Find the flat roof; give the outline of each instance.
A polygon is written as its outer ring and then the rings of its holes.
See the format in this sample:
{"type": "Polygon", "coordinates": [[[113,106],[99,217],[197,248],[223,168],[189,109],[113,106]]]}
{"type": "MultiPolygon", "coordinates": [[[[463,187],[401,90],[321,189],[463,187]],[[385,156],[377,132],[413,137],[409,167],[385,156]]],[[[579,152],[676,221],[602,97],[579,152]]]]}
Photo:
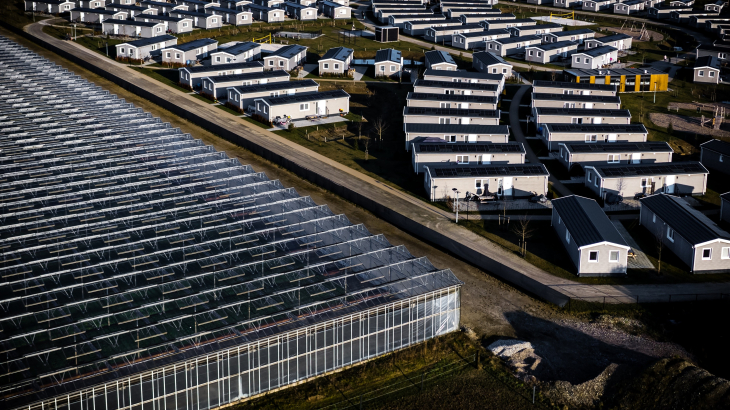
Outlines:
{"type": "Polygon", "coordinates": [[[700,149],[706,149],[725,155],[730,155],[730,143],[725,142],[717,139],[712,139],[704,143],[700,144],[700,149]]]}
{"type": "Polygon", "coordinates": [[[700,162],[694,161],[689,161],[685,162],[679,162],[648,164],[629,164],[607,165],[598,165],[592,166],[596,171],[600,175],[604,178],[618,178],[636,176],[669,175],[686,174],[708,174],[709,172],[700,162]]]}
{"type": "Polygon", "coordinates": [[[489,165],[461,167],[456,168],[452,167],[429,167],[429,172],[433,177],[442,178],[484,177],[499,176],[549,176],[549,172],[543,164],[511,164],[507,165],[489,165]]]}
{"type": "Polygon", "coordinates": [[[218,48],[209,54],[219,53],[224,52],[222,53],[227,53],[233,55],[237,55],[261,47],[261,45],[257,43],[246,41],[247,42],[242,42],[229,47],[223,48],[218,48]]]}
{"type": "Polygon", "coordinates": [[[465,71],[461,70],[456,71],[444,70],[428,69],[424,71],[424,76],[451,77],[459,78],[491,80],[496,81],[500,81],[504,79],[504,74],[495,74],[476,72],[465,71]]]}
{"type": "Polygon", "coordinates": [[[554,124],[549,123],[541,125],[553,132],[564,133],[632,133],[647,134],[648,132],[646,128],[643,124],[562,124],[554,124]]]}
{"type": "Polygon", "coordinates": [[[620,97],[617,95],[593,95],[571,94],[560,94],[538,93],[532,93],[532,100],[564,101],[588,102],[609,103],[620,103],[620,97]]]}
{"type": "Polygon", "coordinates": [[[414,142],[415,151],[425,153],[460,153],[464,152],[475,153],[525,153],[525,148],[521,143],[513,142],[503,143],[481,142],[472,143],[466,142],[449,143],[441,142],[423,141],[425,142],[414,142]]]}
{"type": "Polygon", "coordinates": [[[179,44],[172,46],[166,48],[169,49],[173,49],[178,50],[183,52],[193,50],[197,48],[213,44],[218,44],[217,40],[209,38],[203,38],[205,39],[200,39],[185,43],[179,44]]]}
{"type": "Polygon", "coordinates": [[[637,152],[674,152],[672,148],[665,142],[630,142],[596,143],[590,143],[581,142],[577,143],[560,143],[559,145],[565,146],[568,151],[572,153],[598,153],[637,152]]]}
{"type": "Polygon", "coordinates": [[[589,90],[612,91],[616,91],[617,89],[616,85],[604,84],[596,84],[584,83],[566,82],[548,81],[540,80],[534,80],[533,83],[533,87],[544,87],[566,89],[584,89],[589,90]]]}
{"type": "Polygon", "coordinates": [[[574,54],[577,55],[585,55],[593,57],[596,57],[618,51],[618,49],[614,47],[610,46],[601,46],[599,47],[593,48],[574,54]]]}
{"type": "Polygon", "coordinates": [[[604,76],[608,75],[612,76],[631,75],[629,76],[644,75],[668,75],[667,73],[650,67],[644,67],[642,68],[633,68],[611,69],[569,69],[563,70],[567,73],[573,74],[575,76],[604,76]]]}
{"type": "Polygon", "coordinates": [[[572,195],[552,200],[553,210],[559,214],[561,220],[565,225],[571,237],[579,248],[599,243],[606,242],[623,246],[628,247],[627,243],[615,226],[606,215],[601,207],[595,200],[575,195],[572,195]]]}
{"type": "Polygon", "coordinates": [[[631,118],[631,113],[627,109],[593,109],[571,108],[538,107],[534,108],[538,115],[570,115],[594,117],[602,116],[603,117],[624,117],[631,118]]]}
{"type": "Polygon", "coordinates": [[[478,37],[491,37],[497,35],[505,35],[509,36],[510,34],[508,29],[493,29],[491,30],[487,30],[474,32],[462,33],[454,34],[460,36],[467,38],[478,37]]]}
{"type": "Polygon", "coordinates": [[[165,42],[172,40],[177,40],[177,37],[169,35],[164,35],[148,38],[144,38],[124,43],[117,44],[117,46],[124,45],[135,47],[141,47],[158,43],[165,42]]]}
{"type": "MultiPolygon", "coordinates": [[[[473,54],[473,58],[478,60],[487,66],[496,64],[500,64],[511,65],[511,64],[502,58],[502,57],[491,52],[483,51],[485,52],[477,52],[473,54]]],[[[500,30],[506,30],[505,28],[500,30]]]]}
{"type": "Polygon", "coordinates": [[[239,86],[229,87],[242,94],[255,93],[269,91],[286,90],[294,88],[315,87],[320,85],[311,79],[304,79],[306,80],[294,81],[285,81],[245,86],[239,86]]]}
{"type": "Polygon", "coordinates": [[[211,82],[216,83],[221,83],[241,81],[259,79],[265,78],[282,77],[289,77],[289,73],[282,70],[269,70],[271,71],[255,72],[228,75],[212,76],[207,77],[211,82]]]}
{"type": "Polygon", "coordinates": [[[544,44],[532,45],[525,48],[531,48],[538,49],[544,51],[552,51],[550,50],[560,49],[565,47],[578,46],[578,42],[574,41],[559,41],[557,42],[544,44]]]}
{"type": "MultiPolygon", "coordinates": [[[[456,63],[451,55],[447,52],[439,50],[432,50],[434,51],[429,51],[425,53],[425,59],[430,65],[447,63],[448,64],[456,65],[456,63]]],[[[426,70],[429,71],[437,71],[435,70],[426,70]]]]}
{"type": "Polygon", "coordinates": [[[468,89],[477,90],[498,91],[498,84],[473,83],[461,82],[453,82],[418,79],[414,84],[414,87],[422,86],[425,87],[433,87],[455,89],[468,89]]]}
{"type": "Polygon", "coordinates": [[[386,61],[401,64],[401,52],[397,50],[393,49],[382,49],[377,51],[374,59],[375,63],[386,62],[386,61]]]}
{"type": "Polygon", "coordinates": [[[685,201],[681,198],[676,196],[660,193],[640,199],[641,205],[646,207],[674,229],[677,234],[693,245],[704,243],[715,240],[720,239],[730,240],[730,234],[720,228],[706,216],[700,212],[694,209],[685,201]]]}
{"type": "Polygon", "coordinates": [[[249,62],[240,62],[207,66],[209,65],[205,65],[190,67],[184,67],[180,69],[184,69],[191,73],[195,73],[216,72],[229,70],[242,69],[256,67],[263,67],[263,63],[260,61],[253,61],[249,62]]]}
{"type": "Polygon", "coordinates": [[[472,95],[450,94],[424,93],[409,92],[407,95],[407,100],[417,100],[440,101],[467,102],[491,104],[495,104],[499,101],[497,97],[489,96],[472,95]]]}
{"type": "Polygon", "coordinates": [[[320,60],[327,60],[332,59],[340,61],[346,61],[348,57],[352,56],[354,54],[354,50],[349,48],[342,47],[330,48],[323,56],[322,56],[320,60]]]}
{"type": "Polygon", "coordinates": [[[350,95],[343,90],[337,89],[338,90],[333,90],[321,92],[312,92],[298,93],[294,95],[289,95],[277,97],[262,97],[270,106],[283,105],[295,103],[317,101],[325,99],[348,98],[350,95]]]}
{"type": "Polygon", "coordinates": [[[491,118],[500,118],[500,110],[489,110],[467,109],[447,108],[425,107],[417,107],[405,106],[403,115],[422,115],[433,116],[440,115],[445,116],[468,117],[491,118]]]}
{"type": "Polygon", "coordinates": [[[406,134],[407,133],[440,133],[449,134],[453,133],[458,134],[505,135],[509,135],[509,127],[506,125],[489,125],[467,124],[433,124],[411,123],[404,124],[406,134]]]}
{"type": "Polygon", "coordinates": [[[302,52],[306,51],[309,47],[295,44],[291,44],[293,45],[288,45],[281,48],[268,55],[264,58],[273,57],[275,56],[289,59],[302,52]]]}

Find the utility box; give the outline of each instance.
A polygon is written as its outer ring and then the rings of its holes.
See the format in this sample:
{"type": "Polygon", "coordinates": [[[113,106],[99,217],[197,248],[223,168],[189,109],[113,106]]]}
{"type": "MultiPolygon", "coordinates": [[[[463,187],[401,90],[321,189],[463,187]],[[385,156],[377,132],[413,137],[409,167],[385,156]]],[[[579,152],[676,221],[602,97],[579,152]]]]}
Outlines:
{"type": "Polygon", "coordinates": [[[394,26],[385,26],[381,27],[375,27],[375,42],[394,42],[399,41],[399,28],[394,26]]]}

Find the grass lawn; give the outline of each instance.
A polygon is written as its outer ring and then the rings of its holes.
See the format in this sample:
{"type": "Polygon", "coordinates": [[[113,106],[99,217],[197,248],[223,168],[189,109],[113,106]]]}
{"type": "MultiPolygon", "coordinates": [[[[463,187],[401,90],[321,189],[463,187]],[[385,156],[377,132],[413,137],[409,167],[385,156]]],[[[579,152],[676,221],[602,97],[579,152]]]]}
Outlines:
{"type": "MultiPolygon", "coordinates": [[[[272,393],[234,406],[235,410],[259,409],[264,410],[286,409],[301,410],[328,408],[359,408],[362,399],[362,409],[442,409],[447,399],[449,408],[518,409],[533,409],[531,389],[513,376],[502,362],[479,346],[480,342],[469,339],[461,332],[440,337],[337,373],[332,373],[303,384],[272,393]],[[478,369],[474,361],[477,351],[481,356],[482,369],[478,369]],[[420,383],[424,376],[423,391],[420,383]]],[[[538,392],[537,401],[538,408],[553,408],[538,392]]]]}
{"type": "Polygon", "coordinates": [[[220,104],[221,105],[216,105],[215,107],[220,109],[233,115],[237,116],[241,116],[242,114],[224,105],[220,104]]]}
{"type": "MultiPolygon", "coordinates": [[[[142,67],[134,67],[133,69],[152,78],[178,90],[182,91],[186,93],[190,93],[190,90],[183,88],[178,85],[178,79],[179,73],[177,69],[153,69],[142,67]]],[[[196,98],[200,98],[209,103],[211,103],[211,101],[203,98],[196,94],[195,95],[196,98]]]]}
{"type": "MultiPolygon", "coordinates": [[[[268,129],[272,127],[271,126],[267,124],[264,124],[253,119],[249,117],[241,117],[243,120],[255,125],[261,128],[269,130],[268,129]]],[[[239,115],[241,114],[236,114],[239,115]]]]}
{"type": "Polygon", "coordinates": [[[402,112],[410,85],[402,84],[335,82],[321,82],[320,91],[325,91],[337,88],[344,89],[350,96],[350,122],[296,128],[292,131],[284,130],[275,132],[279,135],[329,158],[421,199],[426,200],[422,178],[413,172],[410,161],[410,155],[405,149],[402,127],[403,120],[402,112]],[[380,141],[374,123],[380,118],[387,126],[380,141]],[[366,119],[358,129],[360,116],[366,119]]]}

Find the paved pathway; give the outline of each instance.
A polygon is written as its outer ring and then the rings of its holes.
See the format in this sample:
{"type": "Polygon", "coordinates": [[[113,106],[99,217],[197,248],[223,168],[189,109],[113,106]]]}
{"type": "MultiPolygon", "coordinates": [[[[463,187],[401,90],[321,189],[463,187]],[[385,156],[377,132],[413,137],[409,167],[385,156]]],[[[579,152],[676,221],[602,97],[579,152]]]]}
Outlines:
{"type": "Polygon", "coordinates": [[[300,78],[304,78],[312,72],[318,69],[318,64],[304,64],[303,68],[300,72],[298,76],[300,78]]]}
{"type": "Polygon", "coordinates": [[[354,67],[354,71],[353,78],[356,81],[360,81],[363,77],[366,72],[368,67],[366,66],[356,66],[358,67],[354,67]]]}
{"type": "MultiPolygon", "coordinates": [[[[666,300],[672,295],[701,293],[706,297],[721,293],[730,294],[730,283],[698,283],[659,285],[637,285],[621,286],[581,284],[549,274],[485,238],[453,223],[453,214],[435,207],[326,157],[260,128],[185,93],[167,86],[147,76],[72,42],[67,42],[42,33],[42,24],[33,24],[25,27],[29,34],[65,53],[74,57],[75,62],[83,65],[131,90],[138,90],[141,96],[178,113],[186,119],[223,135],[242,146],[292,169],[300,175],[325,181],[334,191],[376,213],[387,221],[424,240],[436,243],[447,251],[467,261],[497,277],[545,300],[560,304],[565,303],[569,298],[610,298],[609,302],[623,302],[639,298],[643,301],[666,300]]],[[[519,101],[528,87],[522,86],[515,100],[519,101]]],[[[520,141],[525,141],[520,129],[515,129],[520,141]]],[[[516,124],[515,111],[509,114],[516,124]]],[[[528,150],[528,155],[535,156],[528,150]]]]}
{"type": "MultiPolygon", "coordinates": [[[[516,141],[522,143],[526,151],[526,158],[527,162],[535,164],[540,164],[541,162],[528,143],[520,124],[520,118],[519,111],[520,103],[525,93],[532,87],[527,85],[522,85],[515,95],[513,97],[510,106],[509,118],[510,120],[511,128],[515,137],[516,141]]],[[[556,178],[551,175],[549,180],[555,190],[562,196],[572,195],[572,191],[556,178]]]]}

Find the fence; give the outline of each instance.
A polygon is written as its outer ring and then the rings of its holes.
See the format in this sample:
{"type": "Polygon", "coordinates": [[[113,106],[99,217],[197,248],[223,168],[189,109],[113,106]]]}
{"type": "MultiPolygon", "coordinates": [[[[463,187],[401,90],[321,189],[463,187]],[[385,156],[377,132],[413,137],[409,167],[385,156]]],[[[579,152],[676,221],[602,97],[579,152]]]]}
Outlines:
{"type": "Polygon", "coordinates": [[[310,32],[290,32],[284,31],[275,33],[273,37],[279,37],[299,39],[315,39],[323,35],[321,30],[310,32]]]}
{"type": "Polygon", "coordinates": [[[668,294],[646,295],[637,295],[633,296],[627,295],[607,295],[591,297],[571,297],[566,305],[569,311],[572,310],[574,303],[599,304],[605,309],[606,305],[630,305],[642,303],[662,303],[689,302],[708,301],[717,300],[730,301],[730,294],[722,293],[688,293],[686,294],[668,294]]]}

